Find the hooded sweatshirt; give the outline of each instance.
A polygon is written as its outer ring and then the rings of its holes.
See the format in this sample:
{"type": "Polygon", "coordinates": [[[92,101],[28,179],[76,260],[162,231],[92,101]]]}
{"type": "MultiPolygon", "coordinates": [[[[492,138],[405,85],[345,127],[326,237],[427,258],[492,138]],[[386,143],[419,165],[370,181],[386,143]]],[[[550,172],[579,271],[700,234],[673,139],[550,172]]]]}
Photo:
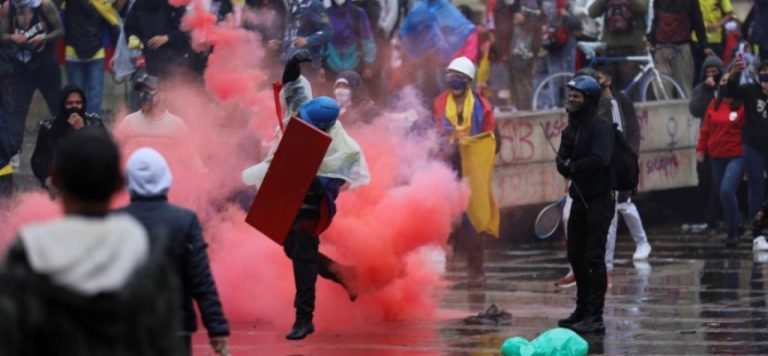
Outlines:
{"type": "Polygon", "coordinates": [[[104,127],[103,123],[99,116],[95,114],[84,112],[87,107],[87,99],[83,90],[76,86],[71,85],[62,89],[60,96],[59,111],[56,118],[40,121],[37,142],[31,160],[31,166],[36,178],[43,184],[48,176],[55,154],[55,149],[59,142],[75,130],[68,122],[69,116],[73,113],[78,113],[84,120],[85,127],[104,127]],[[65,109],[65,103],[70,93],[79,93],[83,100],[83,109],[78,111],[69,111],[65,109]]]}
{"type": "Polygon", "coordinates": [[[3,335],[0,351],[2,355],[52,355],[56,354],[79,355],[177,355],[179,351],[179,339],[176,334],[179,318],[173,292],[174,282],[164,260],[157,252],[162,251],[162,236],[149,238],[145,229],[134,219],[124,214],[111,214],[104,216],[90,216],[68,215],[64,218],[28,225],[21,229],[18,240],[11,248],[0,266],[0,329],[3,335]]]}
{"type": "Polygon", "coordinates": [[[191,333],[197,331],[197,316],[193,305],[198,306],[203,321],[210,337],[228,336],[230,332],[227,319],[224,314],[215,282],[211,273],[207,247],[199,220],[193,211],[168,203],[166,195],[172,184],[172,177],[169,166],[161,154],[153,149],[144,147],[135,151],[126,163],[126,173],[131,200],[131,204],[120,210],[136,218],[148,231],[164,231],[167,235],[168,247],[165,252],[173,270],[181,283],[181,288],[178,292],[183,313],[182,332],[191,333]]]}
{"type": "Polygon", "coordinates": [[[703,63],[701,73],[702,79],[706,79],[704,74],[707,68],[714,67],[718,69],[719,75],[715,77],[716,87],[707,86],[703,81],[694,88],[689,105],[689,112],[696,118],[703,118],[709,104],[711,100],[715,97],[715,93],[718,88],[720,79],[724,71],[724,66],[722,60],[716,56],[706,57],[703,63]]]}
{"type": "MultiPolygon", "coordinates": [[[[729,96],[743,101],[745,112],[745,120],[743,128],[743,142],[767,154],[768,154],[768,97],[763,91],[760,83],[750,83],[743,85],[738,84],[740,76],[735,75],[730,78],[727,88],[729,96]]],[[[757,72],[763,66],[757,57],[754,66],[757,72]]]]}
{"type": "Polygon", "coordinates": [[[572,146],[561,144],[558,154],[560,161],[571,160],[571,172],[564,171],[558,164],[558,171],[565,177],[571,179],[573,183],[570,187],[569,194],[573,199],[580,199],[579,192],[588,201],[592,198],[612,191],[614,186],[610,165],[614,144],[615,136],[611,125],[605,120],[598,117],[599,101],[587,99],[579,111],[569,114],[569,124],[563,132],[562,136],[571,135],[576,143],[572,146]]]}

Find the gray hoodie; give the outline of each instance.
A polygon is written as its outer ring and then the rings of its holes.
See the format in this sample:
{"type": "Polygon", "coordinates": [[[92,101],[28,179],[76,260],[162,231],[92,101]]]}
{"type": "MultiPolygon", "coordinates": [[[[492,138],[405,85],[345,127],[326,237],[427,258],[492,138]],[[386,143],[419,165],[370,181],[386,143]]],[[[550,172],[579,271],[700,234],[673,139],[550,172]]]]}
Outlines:
{"type": "MultiPolygon", "coordinates": [[[[719,86],[719,82],[715,87],[709,87],[703,81],[694,88],[689,105],[689,110],[692,115],[697,118],[701,118],[703,117],[710,102],[715,96],[715,92],[719,86]]],[[[719,70],[721,75],[724,74],[724,66],[722,60],[716,56],[712,56],[706,58],[702,65],[701,75],[703,79],[705,70],[710,67],[715,67],[719,70]]]]}

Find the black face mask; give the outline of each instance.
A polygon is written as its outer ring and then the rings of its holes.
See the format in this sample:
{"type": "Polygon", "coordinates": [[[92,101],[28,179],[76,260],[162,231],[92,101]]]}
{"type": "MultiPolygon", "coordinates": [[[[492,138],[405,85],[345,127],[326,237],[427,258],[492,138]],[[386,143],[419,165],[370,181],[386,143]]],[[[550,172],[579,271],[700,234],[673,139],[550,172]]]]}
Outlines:
{"type": "Polygon", "coordinates": [[[765,74],[760,74],[758,75],[758,79],[760,83],[768,83],[768,73],[763,73],[765,74]]]}
{"type": "Polygon", "coordinates": [[[151,107],[154,103],[154,100],[156,93],[151,91],[145,90],[143,90],[138,93],[138,100],[140,107],[148,103],[151,107]]]}
{"type": "Polygon", "coordinates": [[[565,104],[565,108],[568,113],[576,113],[581,110],[584,104],[583,102],[579,102],[572,100],[568,100],[565,104]]]}

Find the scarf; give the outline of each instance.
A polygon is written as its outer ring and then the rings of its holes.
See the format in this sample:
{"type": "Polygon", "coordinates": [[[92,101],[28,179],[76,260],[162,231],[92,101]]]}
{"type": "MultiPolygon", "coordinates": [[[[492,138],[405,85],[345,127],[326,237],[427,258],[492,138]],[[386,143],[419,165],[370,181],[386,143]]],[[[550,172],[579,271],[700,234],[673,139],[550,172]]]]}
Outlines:
{"type": "Polygon", "coordinates": [[[463,104],[462,118],[463,120],[459,122],[458,117],[457,106],[452,93],[448,95],[446,105],[446,116],[448,120],[454,127],[452,138],[454,140],[460,139],[471,135],[472,125],[472,116],[475,100],[473,93],[468,91],[463,104]]]}

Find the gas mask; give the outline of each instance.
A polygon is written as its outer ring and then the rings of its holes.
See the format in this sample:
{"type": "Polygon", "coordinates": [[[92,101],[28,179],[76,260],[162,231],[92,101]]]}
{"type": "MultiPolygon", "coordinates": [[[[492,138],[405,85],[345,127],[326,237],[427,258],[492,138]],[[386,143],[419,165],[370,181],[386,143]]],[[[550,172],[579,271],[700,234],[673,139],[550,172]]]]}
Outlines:
{"type": "Polygon", "coordinates": [[[138,94],[138,101],[140,106],[149,105],[151,108],[154,104],[156,93],[156,91],[146,90],[141,90],[138,94]]]}
{"type": "Polygon", "coordinates": [[[450,75],[448,78],[447,82],[448,86],[451,90],[455,92],[459,92],[464,90],[466,89],[468,85],[468,81],[467,80],[464,76],[458,75],[450,75]]]}

